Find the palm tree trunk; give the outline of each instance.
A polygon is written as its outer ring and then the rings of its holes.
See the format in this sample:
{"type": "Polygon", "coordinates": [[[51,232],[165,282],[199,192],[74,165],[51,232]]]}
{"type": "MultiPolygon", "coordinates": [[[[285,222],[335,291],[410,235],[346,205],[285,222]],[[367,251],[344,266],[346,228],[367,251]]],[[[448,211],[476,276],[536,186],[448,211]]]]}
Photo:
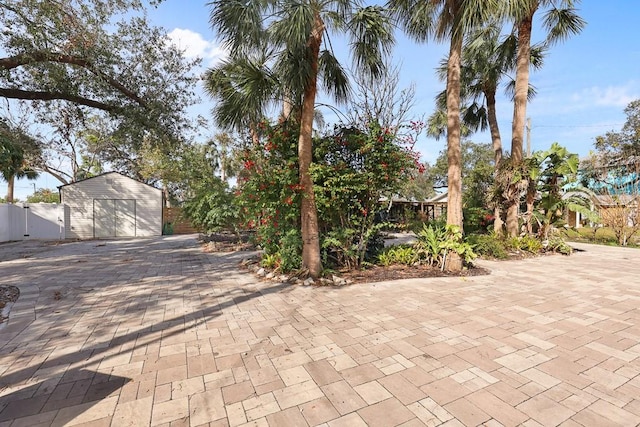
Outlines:
{"type": "Polygon", "coordinates": [[[317,85],[318,59],[324,25],[319,14],[316,12],[315,27],[311,34],[309,41],[309,48],[312,59],[310,76],[304,91],[302,106],[298,147],[300,184],[302,185],[301,217],[302,253],[302,267],[307,269],[311,278],[316,278],[321,274],[322,268],[319,239],[319,229],[313,184],[309,169],[312,161],[312,139],[313,123],[317,85]]]}
{"type": "Polygon", "coordinates": [[[293,101],[290,96],[288,91],[286,91],[283,101],[283,106],[281,114],[281,120],[284,121],[289,119],[293,110],[294,106],[293,101]]]}
{"type": "MultiPolygon", "coordinates": [[[[537,9],[533,8],[528,15],[521,20],[518,24],[518,39],[514,104],[514,111],[512,125],[512,134],[511,155],[514,166],[519,164],[523,158],[523,149],[524,129],[527,103],[529,79],[530,47],[533,15],[537,9]]],[[[514,237],[519,234],[518,225],[518,213],[519,201],[509,207],[507,213],[507,231],[509,236],[514,237]]]]}
{"type": "Polygon", "coordinates": [[[532,178],[529,178],[530,182],[527,190],[526,199],[527,210],[526,219],[526,228],[529,235],[533,235],[533,212],[535,197],[537,190],[536,186],[532,178]]]}
{"type": "Polygon", "coordinates": [[[15,179],[15,175],[11,175],[7,180],[7,191],[6,202],[9,203],[13,203],[14,201],[14,193],[15,179]]]}
{"type": "MultiPolygon", "coordinates": [[[[462,41],[462,37],[453,37],[451,41],[448,63],[447,80],[447,143],[448,177],[447,218],[447,224],[458,226],[462,231],[463,223],[462,203],[461,166],[460,115],[460,84],[462,41]]],[[[462,267],[462,259],[456,252],[450,252],[447,256],[445,268],[450,271],[460,271],[462,267]]]]}
{"type": "MultiPolygon", "coordinates": [[[[494,154],[494,167],[496,172],[502,159],[503,151],[496,110],[496,100],[495,96],[496,90],[494,87],[489,89],[485,90],[485,94],[487,105],[488,120],[492,142],[492,146],[494,154]]],[[[502,228],[504,224],[501,217],[501,210],[499,206],[494,209],[494,232],[498,235],[502,235],[502,228]]]]}
{"type": "Polygon", "coordinates": [[[258,132],[256,128],[256,124],[252,120],[249,124],[249,130],[251,139],[254,146],[258,146],[260,143],[258,132]]]}

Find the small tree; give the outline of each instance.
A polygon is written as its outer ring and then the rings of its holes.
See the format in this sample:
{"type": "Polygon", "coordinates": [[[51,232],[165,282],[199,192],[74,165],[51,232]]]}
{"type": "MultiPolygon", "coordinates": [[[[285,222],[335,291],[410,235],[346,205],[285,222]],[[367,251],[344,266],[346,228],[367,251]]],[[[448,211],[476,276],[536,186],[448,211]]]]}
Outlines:
{"type": "Polygon", "coordinates": [[[183,213],[190,219],[192,224],[208,232],[224,230],[239,231],[239,210],[233,193],[226,182],[216,175],[217,161],[211,153],[212,147],[208,145],[193,145],[185,146],[178,159],[173,159],[175,164],[168,172],[171,180],[171,193],[177,202],[182,202],[183,213]]]}
{"type": "MultiPolygon", "coordinates": [[[[373,243],[372,239],[381,225],[375,222],[377,212],[385,208],[379,202],[381,196],[394,194],[416,169],[417,157],[411,150],[398,144],[391,130],[373,123],[363,130],[355,127],[336,126],[331,134],[316,139],[311,173],[316,184],[314,189],[317,199],[323,255],[324,260],[343,267],[356,268],[361,266],[373,243]]],[[[285,122],[277,126],[262,123],[258,126],[262,137],[258,144],[251,144],[244,151],[243,167],[238,176],[237,200],[244,226],[255,231],[255,240],[263,249],[265,263],[284,271],[302,268],[302,237],[299,230],[300,198],[305,197],[297,175],[297,129],[288,127],[292,124],[285,122]]]]}
{"type": "Polygon", "coordinates": [[[612,228],[620,245],[626,245],[629,239],[640,230],[640,215],[639,211],[640,195],[640,99],[630,103],[624,110],[627,118],[620,132],[610,132],[596,138],[595,151],[581,164],[581,174],[582,184],[590,188],[600,197],[602,224],[612,228]]]}
{"type": "Polygon", "coordinates": [[[405,181],[411,179],[411,175],[415,169],[420,167],[416,154],[398,144],[392,130],[373,122],[364,129],[352,127],[338,127],[333,134],[321,139],[316,147],[313,172],[314,181],[322,184],[317,186],[316,191],[319,214],[323,236],[323,248],[339,265],[357,269],[363,264],[367,251],[371,251],[374,237],[382,224],[375,222],[377,214],[385,208],[380,202],[382,195],[390,197],[398,192],[405,181]]]}
{"type": "Polygon", "coordinates": [[[46,189],[39,189],[35,191],[33,195],[27,196],[26,201],[28,203],[59,203],[59,193],[53,190],[44,188],[46,189]]]}

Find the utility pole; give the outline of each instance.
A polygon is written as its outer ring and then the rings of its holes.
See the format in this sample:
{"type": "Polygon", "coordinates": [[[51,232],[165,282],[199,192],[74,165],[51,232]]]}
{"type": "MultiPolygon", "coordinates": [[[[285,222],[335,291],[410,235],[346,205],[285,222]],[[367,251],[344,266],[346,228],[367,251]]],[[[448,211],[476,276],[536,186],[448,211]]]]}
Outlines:
{"type": "Polygon", "coordinates": [[[527,118],[526,129],[527,133],[526,150],[527,148],[526,154],[527,152],[526,157],[531,157],[531,117],[527,118]]]}

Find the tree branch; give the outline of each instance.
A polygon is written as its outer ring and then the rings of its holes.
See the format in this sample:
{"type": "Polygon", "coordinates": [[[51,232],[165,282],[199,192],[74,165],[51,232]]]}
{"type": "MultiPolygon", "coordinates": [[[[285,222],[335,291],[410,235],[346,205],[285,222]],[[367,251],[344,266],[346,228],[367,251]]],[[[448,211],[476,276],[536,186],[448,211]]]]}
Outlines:
{"type": "Polygon", "coordinates": [[[66,173],[57,169],[53,168],[49,166],[45,163],[44,163],[37,166],[36,169],[40,170],[47,173],[51,175],[58,180],[63,184],[67,184],[70,183],[71,177],[66,173]],[[70,178],[66,180],[65,176],[70,178]]]}
{"type": "Polygon", "coordinates": [[[81,57],[51,52],[41,51],[26,53],[15,55],[10,57],[0,58],[0,69],[10,70],[21,66],[44,62],[52,62],[73,65],[83,68],[102,79],[125,96],[142,106],[146,107],[146,102],[135,93],[127,88],[122,84],[112,77],[104,73],[91,62],[81,57]]]}
{"type": "Polygon", "coordinates": [[[30,100],[40,100],[44,101],[59,100],[64,100],[72,102],[116,114],[122,111],[121,107],[108,104],[83,97],[64,93],[33,91],[28,91],[11,88],[0,88],[0,97],[15,99],[30,100]]]}

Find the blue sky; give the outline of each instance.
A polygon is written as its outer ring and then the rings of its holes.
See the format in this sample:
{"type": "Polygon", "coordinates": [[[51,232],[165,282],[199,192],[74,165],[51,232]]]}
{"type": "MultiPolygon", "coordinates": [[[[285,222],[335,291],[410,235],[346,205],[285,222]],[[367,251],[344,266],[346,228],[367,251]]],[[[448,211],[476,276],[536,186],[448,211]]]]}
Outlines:
{"type": "MultiPolygon", "coordinates": [[[[588,22],[583,32],[553,47],[549,52],[542,69],[531,74],[530,80],[537,90],[537,96],[528,104],[527,115],[532,121],[532,150],[544,150],[556,141],[582,156],[587,155],[592,148],[595,137],[608,131],[620,129],[625,120],[624,109],[629,102],[640,98],[640,33],[638,26],[640,3],[635,0],[611,0],[607,1],[583,0],[579,6],[579,14],[588,22]]],[[[164,27],[187,55],[202,57],[205,66],[215,63],[223,54],[208,23],[209,9],[204,2],[177,0],[166,0],[155,9],[150,10],[149,17],[154,24],[164,27]]],[[[433,97],[443,89],[443,84],[437,80],[434,71],[448,47],[434,43],[417,44],[398,34],[393,63],[401,64],[401,84],[406,87],[413,82],[416,86],[416,102],[413,113],[415,117],[432,114],[434,106],[433,97]]],[[[498,117],[504,146],[509,147],[511,138],[512,103],[504,96],[498,100],[498,117]]],[[[416,147],[421,153],[424,161],[432,162],[444,147],[444,142],[422,137],[416,147]]],[[[18,181],[16,185],[16,197],[23,199],[34,190],[32,182],[18,181]]],[[[35,182],[37,188],[54,188],[61,184],[52,177],[44,175],[35,182]]],[[[212,104],[203,95],[202,104],[192,110],[207,116],[212,104]]],[[[490,142],[488,133],[474,135],[469,138],[476,142],[490,142]]],[[[533,33],[534,42],[543,39],[539,29],[533,33]]],[[[325,112],[325,119],[330,122],[337,120],[329,112],[325,112]]],[[[6,182],[0,182],[0,194],[6,194],[6,182]]],[[[338,48],[345,44],[337,43],[338,48]]]]}

